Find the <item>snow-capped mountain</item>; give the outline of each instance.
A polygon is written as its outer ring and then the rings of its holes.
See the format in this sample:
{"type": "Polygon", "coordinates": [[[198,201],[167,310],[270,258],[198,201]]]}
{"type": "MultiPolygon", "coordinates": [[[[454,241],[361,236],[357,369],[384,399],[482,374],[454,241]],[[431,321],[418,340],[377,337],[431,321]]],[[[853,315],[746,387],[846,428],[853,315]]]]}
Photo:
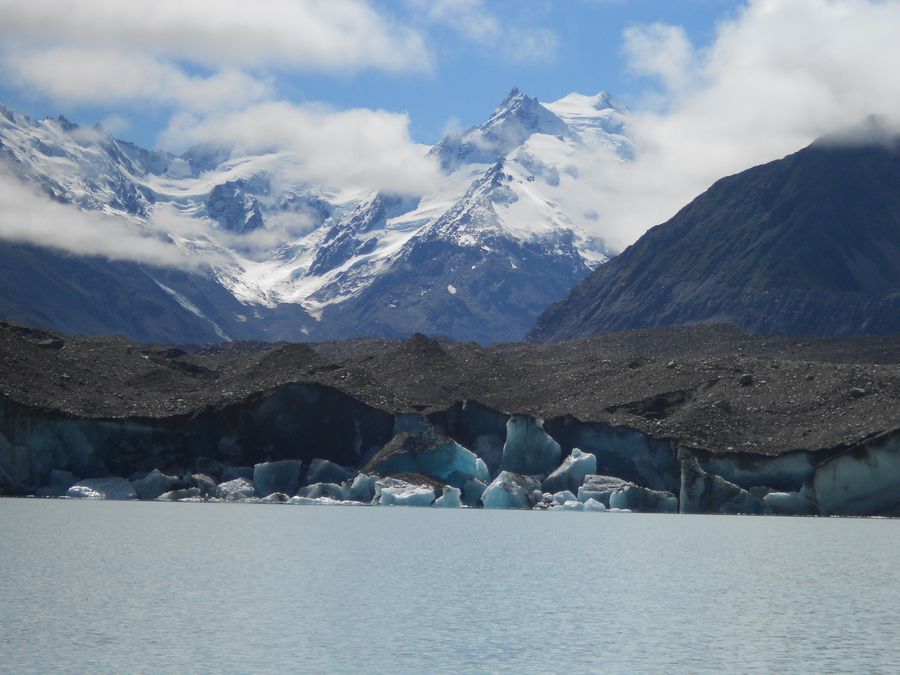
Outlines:
{"type": "Polygon", "coordinates": [[[61,118],[36,121],[0,107],[0,161],[22,180],[34,184],[57,201],[118,217],[148,236],[163,237],[191,255],[209,256],[210,264],[199,273],[67,256],[63,262],[48,262],[54,251],[3,243],[0,257],[41,257],[0,288],[0,311],[9,318],[54,325],[70,332],[122,332],[133,338],[200,341],[230,338],[325,339],[364,335],[403,336],[416,331],[484,342],[521,339],[544,308],[561,297],[611,255],[602,237],[603,218],[591,206],[591,185],[585,174],[599,155],[614,164],[631,158],[625,110],[604,92],[593,97],[574,94],[546,105],[514,88],[484,124],[443,139],[429,151],[443,167],[441,183],[431,193],[414,196],[352,192],[291,180],[297,159],[285,151],[240,157],[223,148],[197,147],[180,156],[148,151],[109,136],[100,127],[80,128],[61,118]],[[181,315],[160,332],[143,320],[93,313],[94,320],[79,327],[75,307],[85,302],[85,283],[98,277],[127,289],[140,278],[141,290],[132,292],[152,303],[156,313],[174,312],[181,315]],[[45,306],[47,294],[34,297],[47,269],[54,269],[53,286],[59,294],[73,293],[67,320],[45,306]]]}

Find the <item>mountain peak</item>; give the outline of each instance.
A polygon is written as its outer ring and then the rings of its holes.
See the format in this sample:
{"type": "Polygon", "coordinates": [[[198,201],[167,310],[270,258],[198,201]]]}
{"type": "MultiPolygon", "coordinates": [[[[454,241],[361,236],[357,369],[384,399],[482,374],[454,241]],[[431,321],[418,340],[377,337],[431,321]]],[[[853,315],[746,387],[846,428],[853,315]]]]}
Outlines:
{"type": "Polygon", "coordinates": [[[568,132],[566,125],[559,117],[542,105],[537,98],[529,96],[520,90],[514,87],[488,120],[481,126],[481,130],[486,133],[500,131],[501,136],[508,136],[508,130],[515,126],[517,130],[515,134],[519,144],[532,133],[545,133],[553,135],[564,135],[568,132]]]}
{"type": "Polygon", "coordinates": [[[65,131],[72,131],[78,128],[78,125],[72,122],[62,115],[60,115],[54,120],[59,126],[59,127],[65,131]]]}

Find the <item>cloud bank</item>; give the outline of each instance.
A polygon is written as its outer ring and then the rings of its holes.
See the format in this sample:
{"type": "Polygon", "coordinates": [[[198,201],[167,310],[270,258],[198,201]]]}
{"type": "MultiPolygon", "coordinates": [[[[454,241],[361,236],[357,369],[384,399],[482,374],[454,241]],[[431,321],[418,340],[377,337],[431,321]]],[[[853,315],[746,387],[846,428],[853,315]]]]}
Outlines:
{"type": "Polygon", "coordinates": [[[188,256],[170,241],[148,232],[143,234],[134,223],[96,212],[83,211],[71,206],[52,201],[48,196],[38,193],[15,177],[0,172],[0,239],[43,246],[80,255],[97,256],[113,260],[124,260],[145,263],[152,265],[197,270],[215,261],[209,257],[188,256]]]}
{"type": "Polygon", "coordinates": [[[513,63],[538,63],[555,57],[560,37],[553,31],[544,27],[508,22],[491,11],[482,0],[407,0],[407,4],[427,23],[447,27],[454,31],[467,42],[489,48],[513,63]]]}
{"type": "Polygon", "coordinates": [[[286,102],[265,102],[242,110],[204,117],[177,115],[160,137],[165,147],[183,148],[198,143],[219,143],[227,140],[233,145],[237,154],[249,153],[284,152],[295,156],[295,168],[291,178],[299,182],[311,182],[350,189],[386,190],[403,194],[422,194],[432,188],[439,178],[438,163],[426,155],[427,148],[413,143],[409,135],[409,120],[406,115],[366,109],[336,111],[321,105],[298,105],[286,102]]]}
{"type": "Polygon", "coordinates": [[[409,28],[392,23],[362,0],[151,0],[0,0],[0,34],[20,48],[62,45],[127,53],[137,52],[202,65],[212,69],[235,68],[284,67],[313,71],[333,72],[372,69],[392,71],[418,71],[431,68],[431,58],[422,35],[409,28]]]}

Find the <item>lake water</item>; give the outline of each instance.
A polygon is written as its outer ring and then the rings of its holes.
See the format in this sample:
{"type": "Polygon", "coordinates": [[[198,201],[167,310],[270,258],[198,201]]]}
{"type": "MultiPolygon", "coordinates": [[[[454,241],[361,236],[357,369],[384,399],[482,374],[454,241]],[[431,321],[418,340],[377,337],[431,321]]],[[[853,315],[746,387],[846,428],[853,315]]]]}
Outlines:
{"type": "Polygon", "coordinates": [[[0,499],[0,671],[135,672],[246,672],[653,671],[657,672],[900,671],[900,520],[695,516],[224,504],[130,503],[0,499]]]}

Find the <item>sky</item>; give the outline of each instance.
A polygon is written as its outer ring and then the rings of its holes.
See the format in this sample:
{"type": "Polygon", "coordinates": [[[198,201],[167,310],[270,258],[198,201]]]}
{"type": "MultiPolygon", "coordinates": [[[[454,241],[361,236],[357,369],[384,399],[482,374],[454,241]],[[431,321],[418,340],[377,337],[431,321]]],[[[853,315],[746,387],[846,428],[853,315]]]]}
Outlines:
{"type": "MultiPolygon", "coordinates": [[[[822,135],[860,123],[868,115],[881,115],[893,129],[900,107],[900,0],[284,0],[0,0],[0,102],[36,118],[61,114],[82,125],[100,122],[110,134],[177,153],[198,142],[225,142],[248,154],[280,149],[299,157],[303,180],[331,185],[346,181],[375,190],[425,195],[441,177],[422,147],[447,133],[483,122],[514,85],[546,102],[573,92],[607,91],[630,107],[628,126],[636,153],[629,165],[584,157],[583,187],[596,200],[599,234],[619,250],[668,217],[719,178],[796,151],[822,135]]],[[[6,186],[4,200],[15,203],[15,190],[6,186]]]]}
{"type": "MultiPolygon", "coordinates": [[[[294,2],[315,10],[341,4],[347,13],[367,14],[368,26],[333,19],[348,35],[332,35],[334,56],[275,54],[267,59],[265,44],[249,47],[260,53],[235,64],[263,84],[265,96],[299,103],[320,102],[339,108],[381,109],[408,114],[412,140],[433,145],[448,128],[480,124],[513,86],[546,102],[576,91],[590,95],[603,89],[628,104],[640,104],[649,81],[628,69],[622,33],[631,26],[660,22],[682,26],[692,41],[701,46],[713,40],[717,21],[732,16],[741,4],[732,0],[562,0],[504,0],[497,2],[474,0],[382,0],[374,2],[334,0],[327,2],[294,2]],[[357,31],[383,35],[396,44],[373,45],[350,57],[343,41],[360,43],[357,31]],[[394,60],[385,58],[382,51],[394,51],[394,60]]],[[[235,5],[235,23],[240,24],[247,14],[266,14],[267,5],[283,10],[290,2],[192,2],[128,3],[128,12],[115,12],[113,2],[89,1],[0,0],[0,7],[19,21],[7,21],[3,42],[14,66],[0,82],[0,102],[36,118],[61,114],[84,126],[103,121],[119,136],[151,148],[165,140],[161,135],[172,115],[182,108],[200,105],[146,86],[142,95],[120,84],[117,98],[111,96],[128,63],[119,54],[151,56],[158,63],[167,63],[196,78],[211,74],[228,61],[225,27],[216,25],[217,16],[235,5]],[[200,24],[215,42],[218,29],[223,50],[218,62],[213,48],[202,59],[175,48],[155,48],[152,34],[133,47],[125,40],[95,40],[91,32],[106,38],[150,13],[171,14],[169,23],[161,21],[160,32],[171,32],[170,24],[200,24]],[[72,68],[95,71],[97,77],[69,76],[72,68]],[[183,3],[198,8],[179,17],[175,7],[183,3]],[[53,75],[68,82],[53,82],[53,75]]],[[[177,89],[170,72],[144,64],[145,77],[161,81],[159,88],[177,89]]],[[[224,97],[232,90],[253,98],[252,87],[236,82],[220,87],[224,97]]],[[[302,28],[286,26],[284,39],[310,39],[302,28]]],[[[275,21],[258,26],[259,33],[281,31],[275,21]]]]}

